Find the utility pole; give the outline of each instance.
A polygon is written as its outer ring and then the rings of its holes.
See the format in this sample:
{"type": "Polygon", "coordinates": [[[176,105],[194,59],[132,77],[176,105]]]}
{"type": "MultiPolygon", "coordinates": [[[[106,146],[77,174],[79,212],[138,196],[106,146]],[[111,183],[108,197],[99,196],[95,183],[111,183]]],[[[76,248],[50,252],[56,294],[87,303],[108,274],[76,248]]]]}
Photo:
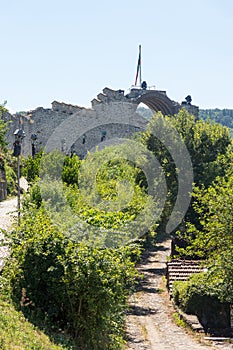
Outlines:
{"type": "Polygon", "coordinates": [[[14,133],[15,139],[14,146],[14,150],[13,155],[17,157],[17,185],[18,189],[17,193],[18,193],[17,197],[18,199],[17,203],[18,219],[18,225],[20,225],[20,208],[21,210],[20,203],[20,161],[21,149],[22,141],[25,136],[25,134],[24,130],[20,129],[16,129],[14,133]]]}

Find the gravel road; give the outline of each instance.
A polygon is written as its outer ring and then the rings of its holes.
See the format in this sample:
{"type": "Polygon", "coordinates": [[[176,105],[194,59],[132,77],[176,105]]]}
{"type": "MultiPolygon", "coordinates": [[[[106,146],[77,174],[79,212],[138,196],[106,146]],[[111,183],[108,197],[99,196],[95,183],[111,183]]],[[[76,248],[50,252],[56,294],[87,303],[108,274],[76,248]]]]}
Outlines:
{"type": "Polygon", "coordinates": [[[1,202],[0,203],[0,228],[2,229],[6,229],[6,230],[10,228],[13,218],[16,217],[17,213],[17,198],[15,197],[1,202]]]}
{"type": "Polygon", "coordinates": [[[157,249],[150,250],[144,261],[139,267],[139,271],[144,275],[143,281],[140,285],[137,292],[133,294],[130,300],[130,308],[127,316],[126,333],[128,342],[126,349],[129,350],[210,350],[215,349],[228,350],[233,349],[233,344],[219,342],[218,344],[205,340],[204,337],[194,336],[183,328],[176,325],[172,316],[174,309],[167,292],[164,277],[167,258],[170,254],[170,239],[158,245],[157,249]]]}
{"type": "MultiPolygon", "coordinates": [[[[9,230],[13,222],[13,221],[17,216],[17,198],[15,197],[11,199],[10,199],[0,202],[0,241],[4,238],[2,230],[9,230]]],[[[7,255],[7,247],[5,246],[1,247],[1,242],[0,245],[0,271],[2,270],[4,257],[8,256],[7,255]]]]}

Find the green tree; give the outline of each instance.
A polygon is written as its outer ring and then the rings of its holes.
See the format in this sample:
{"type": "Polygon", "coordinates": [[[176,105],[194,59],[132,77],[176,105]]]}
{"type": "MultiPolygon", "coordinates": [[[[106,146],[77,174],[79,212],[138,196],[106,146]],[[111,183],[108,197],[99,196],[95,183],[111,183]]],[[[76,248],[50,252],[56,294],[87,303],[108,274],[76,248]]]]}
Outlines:
{"type": "Polygon", "coordinates": [[[200,296],[204,295],[214,297],[224,303],[233,303],[233,267],[232,263],[233,259],[233,218],[232,214],[233,210],[233,172],[232,165],[230,165],[224,177],[218,177],[214,183],[207,188],[196,188],[194,194],[195,200],[194,207],[200,218],[201,225],[199,229],[192,224],[188,222],[188,230],[186,234],[188,245],[185,249],[180,249],[181,253],[187,256],[195,256],[205,260],[205,264],[208,269],[206,273],[202,276],[198,276],[191,279],[186,286],[180,286],[184,297],[181,296],[181,301],[187,299],[187,303],[191,302],[191,296],[189,290],[195,291],[196,295],[200,296]]]}
{"type": "Polygon", "coordinates": [[[201,109],[199,111],[199,117],[204,120],[208,120],[208,119],[212,122],[219,123],[230,128],[233,128],[233,110],[231,109],[225,109],[221,110],[216,108],[217,109],[211,109],[207,110],[201,109]]]}
{"type": "MultiPolygon", "coordinates": [[[[163,117],[159,112],[150,119],[147,129],[140,137],[141,140],[155,156],[159,161],[164,170],[168,191],[167,198],[160,225],[160,230],[164,231],[167,222],[174,206],[178,191],[178,172],[185,171],[189,169],[178,169],[171,154],[165,146],[163,141],[171,135],[169,125],[173,125],[176,129],[187,148],[192,162],[194,177],[194,183],[198,186],[203,186],[208,187],[218,175],[223,175],[224,168],[220,167],[221,159],[226,152],[231,142],[228,129],[218,124],[212,124],[208,121],[198,120],[192,115],[188,113],[186,109],[182,109],[175,117],[163,117]],[[155,131],[161,129],[161,124],[164,131],[161,139],[155,136],[155,131]]],[[[191,205],[184,220],[186,220],[198,223],[198,217],[191,205]]],[[[170,137],[176,149],[175,138],[170,137]]]]}
{"type": "Polygon", "coordinates": [[[5,181],[6,178],[7,184],[7,193],[10,194],[15,194],[16,186],[16,175],[14,169],[14,162],[13,158],[10,154],[7,149],[6,135],[7,129],[7,122],[4,121],[3,116],[7,111],[6,106],[5,108],[6,103],[6,101],[4,104],[0,104],[0,167],[1,175],[5,181]]]}
{"type": "Polygon", "coordinates": [[[43,155],[43,151],[38,152],[33,159],[32,155],[27,157],[29,158],[23,159],[23,166],[22,173],[30,184],[34,183],[39,177],[40,169],[40,165],[41,159],[43,155]]]}
{"type": "Polygon", "coordinates": [[[5,108],[6,103],[2,104],[0,104],[0,152],[6,152],[7,150],[6,145],[7,147],[7,143],[5,137],[7,129],[7,124],[2,118],[4,113],[7,112],[6,106],[5,108]]]}
{"type": "Polygon", "coordinates": [[[233,242],[233,226],[232,213],[233,205],[232,207],[233,191],[233,173],[231,167],[229,169],[224,177],[218,177],[214,183],[206,189],[207,188],[196,188],[193,195],[195,199],[194,206],[195,211],[198,213],[200,220],[200,228],[195,227],[192,223],[188,223],[188,232],[187,239],[189,243],[189,247],[186,249],[188,253],[197,255],[204,258],[211,258],[215,259],[221,252],[229,250],[233,242]]]}
{"type": "Polygon", "coordinates": [[[206,187],[210,185],[213,180],[220,174],[216,170],[215,172],[213,166],[219,156],[225,154],[228,146],[231,144],[231,139],[229,133],[229,129],[218,124],[212,124],[208,121],[199,120],[195,122],[195,117],[191,115],[183,108],[174,119],[173,117],[171,121],[174,126],[175,126],[185,143],[191,157],[194,174],[194,181],[197,186],[205,185],[206,187]]]}
{"type": "Polygon", "coordinates": [[[78,184],[78,176],[80,164],[81,162],[78,156],[76,155],[71,156],[73,157],[67,156],[65,157],[63,166],[62,171],[62,179],[67,185],[71,185],[78,184]]]}

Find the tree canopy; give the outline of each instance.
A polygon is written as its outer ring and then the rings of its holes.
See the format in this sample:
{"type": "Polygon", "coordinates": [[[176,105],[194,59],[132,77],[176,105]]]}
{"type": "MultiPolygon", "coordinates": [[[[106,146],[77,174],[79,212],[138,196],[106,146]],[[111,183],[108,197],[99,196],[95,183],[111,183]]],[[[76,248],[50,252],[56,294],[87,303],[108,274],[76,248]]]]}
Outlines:
{"type": "MultiPolygon", "coordinates": [[[[173,149],[175,153],[179,152],[180,146],[177,148],[175,142],[176,142],[170,131],[170,124],[176,129],[187,148],[192,163],[193,175],[193,181],[197,187],[203,186],[207,188],[215,179],[217,176],[224,175],[226,166],[224,166],[226,152],[231,142],[228,128],[224,127],[219,124],[213,124],[208,121],[198,120],[185,109],[181,109],[175,117],[163,117],[161,113],[158,113],[151,118],[146,132],[142,133],[141,138],[142,142],[151,150],[159,161],[164,170],[166,180],[168,189],[168,194],[160,228],[163,232],[166,223],[174,205],[178,191],[178,177],[181,171],[186,173],[190,169],[179,167],[175,163],[173,155],[163,143],[169,139],[169,133],[173,149]],[[164,134],[163,136],[164,140],[158,138],[155,134],[154,129],[158,134],[157,130],[161,129],[161,123],[163,123],[164,134]]],[[[185,219],[194,222],[198,221],[197,214],[193,210],[192,206],[190,206],[185,219]]]]}
{"type": "Polygon", "coordinates": [[[7,112],[7,110],[5,106],[5,104],[0,104],[0,150],[4,151],[5,153],[7,144],[5,137],[5,136],[7,129],[7,124],[3,119],[3,113],[7,112]]]}

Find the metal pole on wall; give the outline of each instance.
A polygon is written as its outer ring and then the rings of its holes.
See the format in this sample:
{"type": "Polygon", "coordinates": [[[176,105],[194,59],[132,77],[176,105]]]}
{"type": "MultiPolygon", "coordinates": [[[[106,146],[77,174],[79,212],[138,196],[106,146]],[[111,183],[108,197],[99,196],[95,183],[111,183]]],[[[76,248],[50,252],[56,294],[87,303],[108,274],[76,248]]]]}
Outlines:
{"type": "Polygon", "coordinates": [[[36,134],[32,134],[31,137],[32,151],[32,156],[33,160],[35,158],[36,150],[36,146],[37,136],[36,134]]]}
{"type": "Polygon", "coordinates": [[[25,136],[25,132],[21,129],[17,129],[14,133],[15,139],[14,146],[14,150],[13,155],[17,157],[17,183],[18,187],[17,196],[18,201],[17,205],[18,215],[18,225],[20,225],[20,208],[21,210],[20,203],[20,163],[21,147],[22,141],[25,136]]]}
{"type": "Polygon", "coordinates": [[[18,155],[17,160],[17,171],[18,187],[18,199],[17,203],[18,215],[18,225],[20,225],[20,208],[21,210],[20,205],[20,155],[18,155]]]}

